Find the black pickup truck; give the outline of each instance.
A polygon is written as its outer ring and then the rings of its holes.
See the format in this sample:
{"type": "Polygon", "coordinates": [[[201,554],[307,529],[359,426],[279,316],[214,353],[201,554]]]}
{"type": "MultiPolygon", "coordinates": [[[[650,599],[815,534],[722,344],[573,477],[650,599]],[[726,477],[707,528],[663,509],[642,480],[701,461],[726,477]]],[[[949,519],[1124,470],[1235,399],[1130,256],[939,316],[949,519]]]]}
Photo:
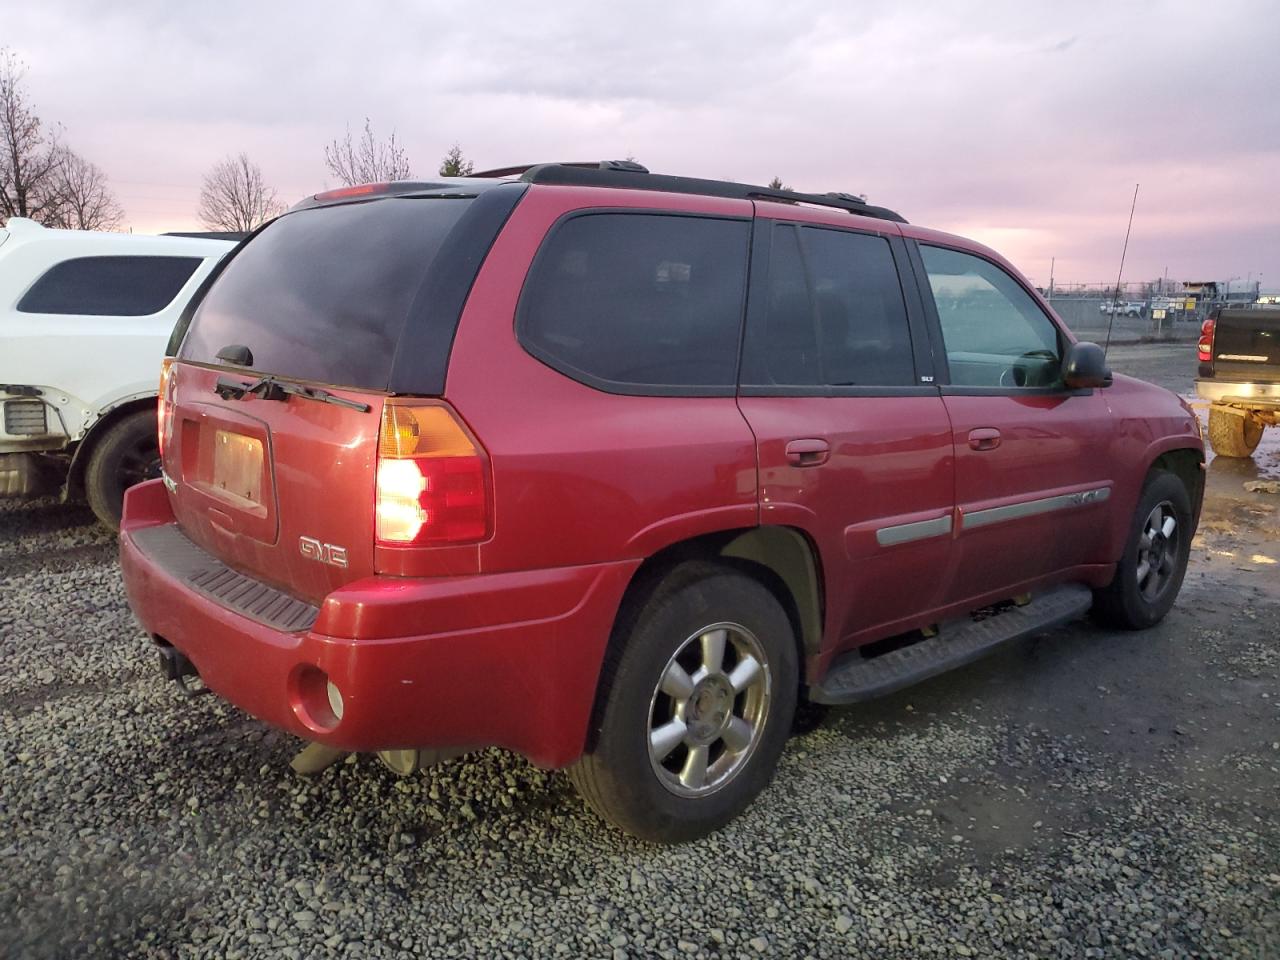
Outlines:
{"type": "Polygon", "coordinates": [[[1209,442],[1217,456],[1249,457],[1260,441],[1264,427],[1280,425],[1280,308],[1232,308],[1216,308],[1203,323],[1198,348],[1197,395],[1211,402],[1209,421],[1209,442]]]}

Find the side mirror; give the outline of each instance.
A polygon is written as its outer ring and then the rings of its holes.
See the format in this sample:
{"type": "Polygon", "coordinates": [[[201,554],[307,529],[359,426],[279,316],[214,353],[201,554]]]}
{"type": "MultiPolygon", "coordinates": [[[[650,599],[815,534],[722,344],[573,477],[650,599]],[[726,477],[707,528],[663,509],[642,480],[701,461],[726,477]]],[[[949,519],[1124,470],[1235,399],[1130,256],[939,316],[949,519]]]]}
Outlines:
{"type": "Polygon", "coordinates": [[[1106,363],[1105,351],[1095,343],[1087,342],[1080,342],[1069,345],[1062,364],[1062,374],[1065,385],[1070,389],[1099,388],[1112,385],[1112,374],[1106,363]]]}

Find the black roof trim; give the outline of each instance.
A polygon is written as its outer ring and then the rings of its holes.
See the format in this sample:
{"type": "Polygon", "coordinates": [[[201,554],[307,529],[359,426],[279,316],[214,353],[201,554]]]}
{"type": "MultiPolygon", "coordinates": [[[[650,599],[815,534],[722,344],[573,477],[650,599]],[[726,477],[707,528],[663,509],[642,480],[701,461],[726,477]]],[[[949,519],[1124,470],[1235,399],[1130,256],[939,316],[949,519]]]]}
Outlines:
{"type": "Polygon", "coordinates": [[[640,165],[629,161],[603,161],[590,163],[550,163],[502,168],[474,175],[478,177],[518,177],[526,183],[610,187],[754,200],[770,200],[791,203],[803,203],[845,210],[851,214],[900,223],[908,222],[901,215],[890,209],[870,205],[855,195],[838,192],[815,194],[726,181],[653,174],[640,165]]]}

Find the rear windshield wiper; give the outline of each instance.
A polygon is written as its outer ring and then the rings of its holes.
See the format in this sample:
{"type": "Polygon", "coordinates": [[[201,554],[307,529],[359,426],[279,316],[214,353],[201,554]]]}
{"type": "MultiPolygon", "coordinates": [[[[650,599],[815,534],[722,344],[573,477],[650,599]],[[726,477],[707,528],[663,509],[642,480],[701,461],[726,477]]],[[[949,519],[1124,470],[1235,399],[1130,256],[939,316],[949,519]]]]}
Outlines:
{"type": "Polygon", "coordinates": [[[215,393],[224,400],[241,399],[247,396],[259,396],[265,400],[286,401],[288,396],[296,396],[363,412],[368,412],[371,407],[367,404],[343,398],[320,388],[308,387],[285,381],[280,381],[266,375],[253,383],[238,382],[225,378],[219,378],[214,389],[215,393]]]}

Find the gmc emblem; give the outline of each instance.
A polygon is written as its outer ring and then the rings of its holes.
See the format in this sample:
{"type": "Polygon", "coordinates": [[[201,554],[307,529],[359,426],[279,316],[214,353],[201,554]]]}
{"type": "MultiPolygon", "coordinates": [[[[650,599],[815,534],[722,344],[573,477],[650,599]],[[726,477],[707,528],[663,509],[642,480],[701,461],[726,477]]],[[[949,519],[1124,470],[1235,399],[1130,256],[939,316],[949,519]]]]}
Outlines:
{"type": "Polygon", "coordinates": [[[342,568],[348,568],[347,548],[331,544],[323,543],[313,537],[301,536],[299,540],[299,550],[303,557],[337,567],[342,568]]]}

